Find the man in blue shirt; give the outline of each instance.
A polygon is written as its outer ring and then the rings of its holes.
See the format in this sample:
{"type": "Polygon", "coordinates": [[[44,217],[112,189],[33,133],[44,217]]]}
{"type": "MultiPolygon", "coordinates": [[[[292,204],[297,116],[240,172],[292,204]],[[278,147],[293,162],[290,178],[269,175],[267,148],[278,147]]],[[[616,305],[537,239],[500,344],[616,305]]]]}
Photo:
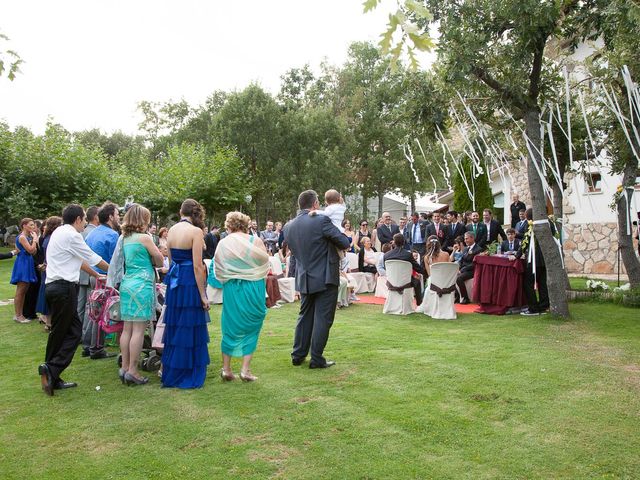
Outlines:
{"type": "MultiPolygon", "coordinates": [[[[93,230],[86,238],[87,245],[97,254],[105,260],[105,262],[110,263],[119,237],[120,226],[120,222],[118,206],[111,202],[107,202],[98,210],[98,218],[100,225],[93,230]]],[[[115,356],[115,353],[108,353],[104,348],[104,333],[100,328],[98,324],[90,321],[86,328],[91,329],[91,345],[89,351],[91,359],[101,359],[115,356]]],[[[100,274],[108,273],[96,267],[92,267],[100,274]]]]}

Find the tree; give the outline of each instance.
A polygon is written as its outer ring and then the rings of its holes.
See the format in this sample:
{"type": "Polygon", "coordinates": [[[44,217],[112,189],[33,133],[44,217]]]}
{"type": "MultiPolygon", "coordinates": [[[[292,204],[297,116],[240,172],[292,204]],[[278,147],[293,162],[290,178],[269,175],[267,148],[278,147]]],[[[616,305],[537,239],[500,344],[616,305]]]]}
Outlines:
{"type": "Polygon", "coordinates": [[[453,186],[454,195],[453,202],[454,207],[460,212],[468,211],[475,211],[482,212],[485,208],[493,209],[494,201],[490,186],[486,167],[482,174],[477,174],[474,170],[471,160],[467,158],[463,158],[460,162],[459,168],[464,172],[464,179],[457,170],[454,176],[453,186]],[[468,193],[468,188],[473,193],[473,199],[468,193]],[[465,179],[467,183],[465,186],[465,179]]]}
{"type": "MultiPolygon", "coordinates": [[[[23,62],[18,53],[11,49],[4,50],[0,50],[0,78],[4,75],[12,82],[15,78],[16,74],[20,72],[20,66],[23,62]]],[[[0,33],[0,42],[9,42],[9,37],[4,34],[0,33]]]]}

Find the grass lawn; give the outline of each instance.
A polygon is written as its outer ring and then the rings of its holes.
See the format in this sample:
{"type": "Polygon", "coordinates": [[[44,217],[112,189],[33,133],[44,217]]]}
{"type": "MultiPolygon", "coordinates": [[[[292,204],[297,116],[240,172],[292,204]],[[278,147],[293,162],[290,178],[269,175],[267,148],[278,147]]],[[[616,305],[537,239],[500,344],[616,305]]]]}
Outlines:
{"type": "MultiPolygon", "coordinates": [[[[3,366],[0,382],[0,478],[94,479],[111,478],[295,479],[550,478],[636,478],[640,477],[640,324],[637,310],[606,304],[572,304],[573,320],[565,322],[545,317],[463,315],[455,321],[436,321],[417,314],[406,317],[382,316],[380,306],[354,305],[338,312],[326,353],[338,366],[323,371],[291,366],[289,357],[297,304],[269,311],[252,369],[260,378],[255,384],[221,383],[219,376],[220,306],[211,310],[212,362],[204,389],[192,391],[162,390],[156,377],[145,387],[122,387],[113,360],[93,361],[77,356],[63,378],[79,382],[79,387],[48,397],[41,392],[36,369],[43,356],[46,337],[39,324],[15,325],[10,306],[0,307],[0,356],[3,366]]],[[[6,292],[8,261],[0,262],[0,292],[6,292]]]]}

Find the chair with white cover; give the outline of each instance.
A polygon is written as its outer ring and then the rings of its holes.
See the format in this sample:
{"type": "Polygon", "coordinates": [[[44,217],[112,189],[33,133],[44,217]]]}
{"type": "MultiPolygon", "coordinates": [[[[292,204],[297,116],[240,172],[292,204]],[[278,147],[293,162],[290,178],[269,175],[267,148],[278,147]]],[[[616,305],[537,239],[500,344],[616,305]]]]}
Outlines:
{"type": "Polygon", "coordinates": [[[348,252],[347,251],[346,256],[349,262],[349,269],[352,273],[353,272],[357,271],[359,269],[358,260],[358,255],[352,252],[348,252]]]}
{"type": "Polygon", "coordinates": [[[411,283],[412,267],[411,263],[400,260],[388,260],[384,263],[387,274],[387,279],[391,287],[389,290],[383,309],[383,313],[388,314],[407,315],[413,313],[413,300],[414,290],[411,283]],[[397,287],[403,290],[400,292],[395,290],[397,287]]]}
{"type": "Polygon", "coordinates": [[[468,300],[472,302],[474,301],[473,295],[473,291],[474,279],[472,276],[472,278],[465,281],[465,287],[467,291],[468,296],[468,300]]]}
{"type": "MultiPolygon", "coordinates": [[[[207,291],[206,289],[208,299],[210,304],[223,304],[223,290],[220,288],[215,288],[207,284],[207,291]]],[[[211,259],[204,259],[204,261],[207,271],[209,271],[209,268],[212,261],[211,259]]]]}
{"type": "Polygon", "coordinates": [[[388,289],[386,284],[387,280],[387,276],[378,276],[376,282],[376,286],[374,295],[375,297],[384,298],[386,299],[388,295],[388,289]]]}
{"type": "MultiPolygon", "coordinates": [[[[278,286],[280,290],[281,300],[287,303],[293,303],[295,300],[295,279],[284,277],[282,278],[278,278],[278,286]]],[[[278,276],[283,275],[282,263],[279,258],[280,257],[272,256],[270,258],[271,272],[273,275],[278,276]]]]}
{"type": "Polygon", "coordinates": [[[425,292],[422,307],[422,311],[427,315],[435,319],[456,319],[455,303],[456,281],[459,269],[459,264],[451,262],[439,262],[431,265],[430,269],[429,286],[425,292]]]}

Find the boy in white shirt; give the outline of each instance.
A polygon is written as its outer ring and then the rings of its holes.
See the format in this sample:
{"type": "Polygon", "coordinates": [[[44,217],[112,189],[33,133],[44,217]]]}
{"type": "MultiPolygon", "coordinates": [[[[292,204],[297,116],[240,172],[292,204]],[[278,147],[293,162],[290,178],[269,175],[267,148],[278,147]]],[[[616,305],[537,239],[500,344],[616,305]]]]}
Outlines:
{"type": "Polygon", "coordinates": [[[333,224],[344,234],[344,229],[342,225],[346,211],[346,207],[344,203],[344,199],[338,191],[334,189],[330,189],[324,195],[326,206],[324,210],[315,210],[316,214],[328,216],[333,224]]]}

